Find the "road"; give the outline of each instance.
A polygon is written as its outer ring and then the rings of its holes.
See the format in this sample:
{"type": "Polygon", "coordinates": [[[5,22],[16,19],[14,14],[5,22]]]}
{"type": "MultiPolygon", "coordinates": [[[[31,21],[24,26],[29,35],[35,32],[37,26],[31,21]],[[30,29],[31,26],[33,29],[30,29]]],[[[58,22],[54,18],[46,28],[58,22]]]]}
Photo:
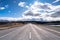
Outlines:
{"type": "Polygon", "coordinates": [[[60,31],[57,30],[52,28],[41,25],[37,25],[29,23],[30,24],[27,24],[21,27],[17,27],[9,29],[4,30],[0,30],[0,40],[60,40],[60,31]]]}

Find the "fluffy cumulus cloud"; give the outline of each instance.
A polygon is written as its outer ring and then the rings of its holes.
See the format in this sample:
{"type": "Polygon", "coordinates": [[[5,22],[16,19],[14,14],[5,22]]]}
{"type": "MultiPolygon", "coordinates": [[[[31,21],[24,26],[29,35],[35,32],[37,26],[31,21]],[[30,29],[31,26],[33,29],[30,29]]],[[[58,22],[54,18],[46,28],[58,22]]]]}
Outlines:
{"type": "Polygon", "coordinates": [[[28,9],[24,12],[23,17],[27,17],[25,18],[29,17],[31,19],[37,19],[35,20],[39,19],[41,21],[42,18],[44,21],[53,21],[54,18],[54,22],[56,20],[60,20],[59,16],[60,18],[59,14],[60,14],[59,10],[60,12],[60,5],[58,5],[56,6],[49,3],[43,3],[36,1],[34,3],[29,5],[30,6],[26,6],[27,8],[28,9]],[[56,17],[56,18],[55,19],[55,17],[56,17]]]}
{"type": "Polygon", "coordinates": [[[0,7],[0,10],[4,10],[6,8],[4,7],[0,7]]]}
{"type": "MultiPolygon", "coordinates": [[[[53,5],[49,3],[42,3],[38,1],[35,1],[35,2],[29,5],[30,6],[26,5],[25,6],[25,2],[21,2],[18,4],[20,7],[24,7],[24,6],[28,9],[24,11],[22,15],[22,17],[18,18],[4,18],[10,20],[15,20],[15,21],[19,20],[24,21],[32,21],[30,20],[35,21],[59,21],[60,19],[60,14],[59,16],[60,12],[60,5],[53,5]]],[[[5,8],[0,8],[0,9],[4,9],[5,8]]],[[[0,17],[0,19],[1,19],[1,18],[0,17]]]]}
{"type": "Polygon", "coordinates": [[[16,18],[8,17],[0,17],[0,20],[7,20],[12,21],[16,21],[16,18]]]}
{"type": "Polygon", "coordinates": [[[19,18],[7,17],[0,17],[0,20],[4,20],[13,21],[24,21],[26,18],[19,17],[19,18]]]}
{"type": "Polygon", "coordinates": [[[60,11],[56,11],[58,12],[53,13],[51,16],[55,18],[58,17],[60,17],[60,11]]]}
{"type": "Polygon", "coordinates": [[[53,3],[59,2],[60,0],[55,0],[53,3]]]}
{"type": "Polygon", "coordinates": [[[0,6],[0,10],[3,10],[9,7],[9,5],[4,5],[6,6],[0,6]]]}
{"type": "Polygon", "coordinates": [[[27,17],[21,17],[17,18],[7,17],[0,17],[0,21],[3,20],[14,21],[31,21],[32,18],[29,16],[27,17]]]}
{"type": "Polygon", "coordinates": [[[18,6],[23,7],[25,6],[25,2],[20,2],[19,1],[18,6]]]}

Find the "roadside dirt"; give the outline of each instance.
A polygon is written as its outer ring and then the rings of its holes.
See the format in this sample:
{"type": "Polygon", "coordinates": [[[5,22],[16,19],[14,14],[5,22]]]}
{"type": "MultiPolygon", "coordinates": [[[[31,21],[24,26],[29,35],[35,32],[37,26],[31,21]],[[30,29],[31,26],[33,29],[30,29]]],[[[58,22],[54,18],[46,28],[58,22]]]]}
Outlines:
{"type": "Polygon", "coordinates": [[[10,24],[0,25],[0,30],[12,28],[17,27],[21,27],[26,24],[20,23],[8,23],[10,24]]]}

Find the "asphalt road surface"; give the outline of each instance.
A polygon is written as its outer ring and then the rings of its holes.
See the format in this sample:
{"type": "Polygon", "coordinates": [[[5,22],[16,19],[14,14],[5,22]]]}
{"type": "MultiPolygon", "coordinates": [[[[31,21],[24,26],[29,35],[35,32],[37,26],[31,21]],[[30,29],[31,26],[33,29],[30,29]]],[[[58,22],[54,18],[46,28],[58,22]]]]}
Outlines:
{"type": "Polygon", "coordinates": [[[48,27],[42,25],[38,25],[29,23],[30,24],[27,24],[21,27],[17,27],[9,29],[4,30],[0,30],[0,40],[60,40],[60,32],[58,27],[58,30],[55,28],[56,29],[48,27]]]}

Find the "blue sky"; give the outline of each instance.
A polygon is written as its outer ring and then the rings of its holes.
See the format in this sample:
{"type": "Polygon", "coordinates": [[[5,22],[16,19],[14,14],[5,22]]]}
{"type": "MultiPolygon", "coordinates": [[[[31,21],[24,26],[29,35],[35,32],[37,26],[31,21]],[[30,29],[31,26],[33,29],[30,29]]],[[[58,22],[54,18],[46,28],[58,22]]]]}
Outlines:
{"type": "Polygon", "coordinates": [[[0,9],[0,17],[17,17],[21,16],[22,12],[23,12],[27,9],[25,7],[21,7],[17,5],[21,2],[26,2],[26,5],[28,5],[33,2],[32,0],[28,1],[30,0],[0,0],[0,7],[4,7],[4,9],[0,9]],[[6,7],[5,8],[5,6],[6,6],[6,7]]]}
{"type": "MultiPolygon", "coordinates": [[[[20,20],[25,19],[26,20],[30,20],[34,19],[40,21],[42,17],[45,21],[46,20],[52,19],[50,20],[52,20],[54,16],[57,16],[56,12],[60,12],[59,11],[60,5],[60,0],[0,0],[0,18],[6,19],[4,18],[11,18],[9,19],[10,21],[12,17],[12,19],[16,20],[15,19],[17,20],[17,18],[20,20]],[[44,18],[48,17],[47,16],[50,18],[44,19],[44,18]],[[54,6],[55,8],[56,9],[53,8],[54,6]],[[58,11],[56,11],[56,10],[57,10],[58,11]]],[[[60,20],[58,16],[56,19],[58,18],[58,20],[60,20]]],[[[55,19],[55,18],[54,17],[54,19],[55,19]]]]}

